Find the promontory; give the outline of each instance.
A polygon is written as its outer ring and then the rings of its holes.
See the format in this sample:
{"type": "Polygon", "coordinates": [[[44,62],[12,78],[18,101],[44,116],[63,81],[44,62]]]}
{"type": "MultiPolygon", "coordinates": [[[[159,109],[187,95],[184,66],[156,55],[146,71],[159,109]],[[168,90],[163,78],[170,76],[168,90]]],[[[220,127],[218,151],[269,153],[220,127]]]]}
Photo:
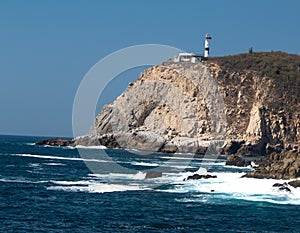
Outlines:
{"type": "Polygon", "coordinates": [[[205,61],[195,63],[166,61],[162,64],[151,67],[140,74],[136,81],[129,84],[125,92],[110,104],[105,106],[96,117],[89,134],[69,141],[69,145],[77,145],[92,146],[102,145],[111,148],[125,148],[167,153],[184,152],[199,154],[206,154],[213,142],[216,153],[232,155],[228,158],[227,164],[244,166],[251,162],[251,157],[262,156],[254,162],[260,166],[249,174],[249,177],[265,177],[270,174],[268,178],[295,178],[300,176],[300,113],[299,109],[300,89],[300,56],[281,52],[258,52],[220,57],[212,57],[205,61]]]}

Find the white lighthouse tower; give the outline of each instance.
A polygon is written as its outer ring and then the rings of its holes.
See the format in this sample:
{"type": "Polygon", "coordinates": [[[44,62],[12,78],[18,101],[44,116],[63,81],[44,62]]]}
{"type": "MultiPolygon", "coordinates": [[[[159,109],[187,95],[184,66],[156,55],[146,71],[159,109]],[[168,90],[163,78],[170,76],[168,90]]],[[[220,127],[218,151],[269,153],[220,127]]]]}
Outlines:
{"type": "Polygon", "coordinates": [[[204,58],[208,58],[209,56],[209,43],[212,38],[211,37],[208,33],[207,33],[205,37],[205,45],[204,58]]]}

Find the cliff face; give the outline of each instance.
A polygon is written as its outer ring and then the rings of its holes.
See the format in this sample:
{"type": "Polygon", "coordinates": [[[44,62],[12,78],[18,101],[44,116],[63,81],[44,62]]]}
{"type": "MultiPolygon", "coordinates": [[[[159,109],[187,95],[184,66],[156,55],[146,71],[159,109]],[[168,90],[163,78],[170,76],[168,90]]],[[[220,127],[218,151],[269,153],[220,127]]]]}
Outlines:
{"type": "Polygon", "coordinates": [[[210,118],[210,113],[205,100],[203,94],[200,90],[202,83],[208,75],[208,69],[201,63],[193,65],[189,64],[172,63],[174,64],[154,66],[142,73],[135,83],[130,83],[128,88],[125,93],[118,97],[112,104],[105,106],[95,120],[95,124],[90,133],[95,136],[112,135],[121,147],[140,149],[155,151],[168,151],[172,152],[179,151],[197,152],[200,143],[202,147],[211,136],[212,125],[210,118]],[[197,74],[192,75],[193,71],[197,74]],[[190,75],[193,77],[186,77],[190,75]]]}
{"type": "Polygon", "coordinates": [[[272,52],[270,53],[265,53],[247,54],[218,58],[211,62],[209,65],[224,95],[224,99],[227,111],[228,127],[227,135],[229,139],[235,138],[244,140],[253,144],[258,144],[262,145],[262,153],[269,152],[264,150],[267,144],[280,146],[282,148],[298,148],[300,140],[300,114],[299,109],[300,105],[299,101],[300,95],[300,55],[291,55],[279,52],[272,52]]]}
{"type": "MultiPolygon", "coordinates": [[[[201,63],[177,63],[169,62],[149,68],[140,75],[136,82],[130,83],[126,91],[111,104],[104,107],[95,119],[95,123],[91,130],[90,137],[97,143],[112,147],[122,147],[140,149],[153,151],[205,153],[211,140],[225,140],[227,143],[218,146],[223,148],[223,153],[231,153],[236,152],[246,155],[262,155],[273,151],[275,147],[286,148],[298,148],[300,140],[300,114],[299,110],[300,84],[300,56],[281,53],[256,53],[217,58],[201,63]]],[[[76,140],[78,144],[86,144],[87,138],[80,138],[76,140]]]]}

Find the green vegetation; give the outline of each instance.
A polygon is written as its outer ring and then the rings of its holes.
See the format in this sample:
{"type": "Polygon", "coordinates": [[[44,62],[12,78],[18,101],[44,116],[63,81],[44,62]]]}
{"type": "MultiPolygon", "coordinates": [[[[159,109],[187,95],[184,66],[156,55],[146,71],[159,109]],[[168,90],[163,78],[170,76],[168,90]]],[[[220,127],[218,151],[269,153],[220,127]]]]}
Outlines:
{"type": "Polygon", "coordinates": [[[255,76],[263,78],[264,76],[272,82],[272,87],[269,91],[269,98],[264,101],[268,101],[268,106],[274,111],[278,111],[284,107],[289,113],[293,114],[298,111],[300,96],[300,55],[289,54],[282,52],[253,52],[249,53],[220,57],[211,57],[208,62],[212,62],[216,63],[221,67],[222,71],[219,76],[226,80],[231,74],[236,73],[242,75],[242,74],[246,75],[247,79],[250,80],[255,76]]]}
{"type": "Polygon", "coordinates": [[[277,97],[284,99],[285,104],[289,104],[291,108],[292,107],[298,104],[300,97],[300,55],[289,54],[282,52],[252,52],[252,53],[233,55],[232,56],[216,57],[210,58],[210,61],[216,62],[223,70],[222,74],[226,79],[226,75],[235,72],[242,74],[243,73],[247,73],[247,78],[251,78],[254,74],[262,77],[266,77],[270,78],[273,82],[275,86],[273,94],[277,97]]]}
{"type": "Polygon", "coordinates": [[[292,83],[296,81],[300,81],[300,55],[294,55],[281,52],[259,52],[257,53],[253,53],[234,55],[230,56],[220,57],[211,58],[212,61],[216,61],[220,66],[225,68],[226,70],[235,72],[244,70],[255,71],[262,75],[267,77],[279,79],[285,82],[292,83]]]}

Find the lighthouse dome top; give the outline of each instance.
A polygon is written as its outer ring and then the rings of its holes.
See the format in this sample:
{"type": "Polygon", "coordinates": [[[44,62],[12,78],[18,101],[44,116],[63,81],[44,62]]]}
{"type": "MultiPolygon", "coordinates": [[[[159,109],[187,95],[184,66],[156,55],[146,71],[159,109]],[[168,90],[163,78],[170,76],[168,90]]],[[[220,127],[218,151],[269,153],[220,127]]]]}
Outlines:
{"type": "Polygon", "coordinates": [[[205,39],[212,39],[212,38],[208,32],[205,37],[205,39]]]}

